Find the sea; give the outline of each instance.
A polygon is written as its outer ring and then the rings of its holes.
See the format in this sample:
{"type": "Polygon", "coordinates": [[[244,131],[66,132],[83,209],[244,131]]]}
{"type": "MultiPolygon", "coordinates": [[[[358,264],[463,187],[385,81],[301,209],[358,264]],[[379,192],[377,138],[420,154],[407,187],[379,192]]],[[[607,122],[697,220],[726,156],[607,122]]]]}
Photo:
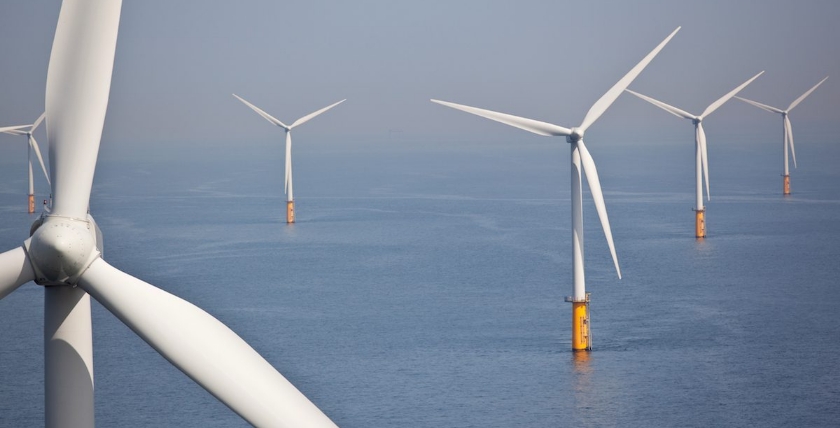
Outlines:
{"type": "MultiPolygon", "coordinates": [[[[792,195],[782,196],[781,141],[745,138],[709,143],[711,198],[707,203],[707,238],[694,238],[694,151],[691,136],[655,141],[586,141],[599,171],[623,278],[618,279],[588,189],[584,189],[586,287],[591,294],[592,352],[571,351],[571,263],[569,147],[564,140],[523,136],[488,141],[387,138],[354,141],[340,138],[296,142],[293,165],[297,223],[286,224],[281,141],[176,144],[102,143],[90,206],[105,238],[104,258],[114,266],[200,306],[237,332],[341,427],[830,427],[840,421],[840,140],[797,138],[797,167],[791,171],[792,195]]],[[[97,302],[93,306],[96,423],[104,427],[234,427],[248,424],[171,365],[97,302]]],[[[30,282],[0,301],[0,427],[43,426],[43,288],[30,282]]],[[[26,146],[0,151],[0,251],[22,244],[36,215],[26,214],[26,146]]],[[[39,207],[48,190],[35,170],[39,207]]]]}

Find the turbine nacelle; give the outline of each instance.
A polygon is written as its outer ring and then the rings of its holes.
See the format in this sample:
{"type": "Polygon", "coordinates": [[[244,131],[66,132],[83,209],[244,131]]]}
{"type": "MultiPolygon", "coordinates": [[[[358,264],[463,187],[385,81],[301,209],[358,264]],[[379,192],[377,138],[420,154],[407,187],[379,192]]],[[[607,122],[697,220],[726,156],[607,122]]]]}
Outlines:
{"type": "Polygon", "coordinates": [[[582,140],[585,130],[582,129],[577,127],[571,128],[571,132],[566,138],[567,143],[575,143],[581,140],[582,140]]]}
{"type": "Polygon", "coordinates": [[[24,245],[29,256],[33,270],[36,276],[35,282],[40,285],[75,285],[81,275],[95,259],[101,255],[101,233],[93,219],[89,216],[88,221],[54,216],[47,216],[37,220],[33,226],[34,232],[24,245]]]}

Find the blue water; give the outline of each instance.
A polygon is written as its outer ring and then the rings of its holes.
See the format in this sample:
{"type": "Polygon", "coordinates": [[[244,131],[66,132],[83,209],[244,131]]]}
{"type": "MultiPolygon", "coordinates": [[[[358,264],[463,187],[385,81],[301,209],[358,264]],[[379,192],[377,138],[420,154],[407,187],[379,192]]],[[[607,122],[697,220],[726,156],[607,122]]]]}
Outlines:
{"type": "MultiPolygon", "coordinates": [[[[708,239],[693,239],[693,149],[690,141],[627,144],[588,142],[599,168],[624,280],[618,280],[587,191],[585,203],[587,290],[592,292],[593,352],[583,354],[570,352],[570,305],[562,299],[571,293],[568,146],[560,140],[525,138],[481,144],[456,141],[298,144],[295,154],[296,225],[283,224],[282,155],[279,146],[239,142],[211,147],[190,158],[188,149],[131,156],[105,152],[99,162],[91,208],[105,236],[105,257],[111,264],[199,305],[238,332],[341,427],[768,426],[837,426],[840,406],[840,143],[797,141],[799,169],[792,171],[793,196],[781,196],[779,142],[742,141],[710,146],[712,198],[707,207],[708,239]]],[[[246,426],[242,420],[169,364],[100,305],[94,304],[94,353],[97,423],[101,426],[246,426]]],[[[43,425],[42,288],[29,283],[0,302],[0,427],[43,425]]],[[[33,217],[25,213],[24,152],[5,149],[0,155],[0,245],[4,251],[23,242],[33,217]]]]}

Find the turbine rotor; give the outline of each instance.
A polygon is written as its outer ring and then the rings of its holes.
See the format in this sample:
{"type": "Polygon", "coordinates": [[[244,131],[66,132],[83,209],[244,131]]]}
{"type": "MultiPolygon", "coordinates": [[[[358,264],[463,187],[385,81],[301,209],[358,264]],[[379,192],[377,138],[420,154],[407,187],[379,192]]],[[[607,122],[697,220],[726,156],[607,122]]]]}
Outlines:
{"type": "Polygon", "coordinates": [[[566,136],[567,143],[571,143],[581,141],[586,130],[584,130],[578,127],[572,127],[570,135],[566,136]]]}

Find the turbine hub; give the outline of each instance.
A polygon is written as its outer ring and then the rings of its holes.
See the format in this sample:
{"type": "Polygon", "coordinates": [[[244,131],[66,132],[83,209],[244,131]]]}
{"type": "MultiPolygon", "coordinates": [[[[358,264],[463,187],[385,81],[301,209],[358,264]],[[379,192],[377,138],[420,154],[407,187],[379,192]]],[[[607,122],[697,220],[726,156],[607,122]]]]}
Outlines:
{"type": "Polygon", "coordinates": [[[35,282],[41,285],[75,285],[79,277],[96,258],[100,256],[100,252],[97,247],[97,228],[94,222],[61,217],[46,217],[25,244],[36,277],[35,282]]]}
{"type": "Polygon", "coordinates": [[[576,127],[571,129],[571,133],[567,138],[567,143],[571,143],[580,141],[583,137],[584,133],[584,131],[579,128],[576,127]]]}

